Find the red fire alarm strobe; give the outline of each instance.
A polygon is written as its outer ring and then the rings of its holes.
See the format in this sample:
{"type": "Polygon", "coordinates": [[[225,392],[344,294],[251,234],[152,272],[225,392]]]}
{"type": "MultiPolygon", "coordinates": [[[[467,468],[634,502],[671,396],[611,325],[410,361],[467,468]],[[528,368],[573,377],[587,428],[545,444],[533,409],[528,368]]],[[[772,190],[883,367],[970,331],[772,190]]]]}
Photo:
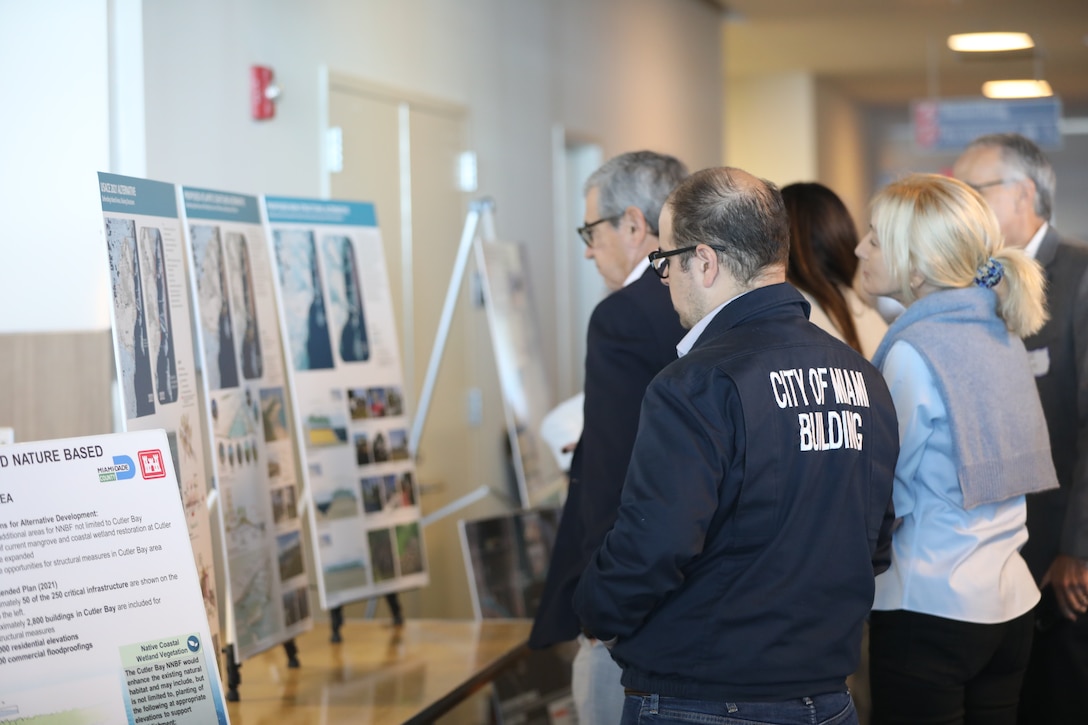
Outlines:
{"type": "Polygon", "coordinates": [[[265,120],[272,119],[275,114],[275,100],[280,91],[273,81],[273,72],[270,67],[254,65],[251,69],[251,112],[254,120],[265,120]]]}

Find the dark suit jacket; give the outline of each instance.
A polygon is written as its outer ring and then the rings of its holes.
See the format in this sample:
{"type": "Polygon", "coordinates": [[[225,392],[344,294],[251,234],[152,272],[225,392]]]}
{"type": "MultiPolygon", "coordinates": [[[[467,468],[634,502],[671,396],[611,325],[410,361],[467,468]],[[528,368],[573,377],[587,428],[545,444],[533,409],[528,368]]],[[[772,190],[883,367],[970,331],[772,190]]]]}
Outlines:
{"type": "Polygon", "coordinates": [[[637,430],[642,399],[649,382],[666,365],[676,359],[676,345],[685,333],[673,309],[668,290],[649,268],[640,279],[608,296],[595,308],[590,320],[587,339],[583,432],[572,460],[569,487],[540,605],[529,641],[531,647],[542,648],[575,638],[581,627],[572,605],[573,591],[588,561],[616,519],[622,489],[637,430]]]}
{"type": "Polygon", "coordinates": [[[1060,485],[1059,489],[1032,495],[1027,498],[1029,540],[1021,551],[1037,581],[1041,579],[1056,556],[1060,553],[1088,560],[1088,246],[1062,238],[1054,229],[1049,228],[1035,257],[1045,270],[1047,282],[1047,301],[1050,319],[1040,332],[1024,340],[1033,361],[1039,393],[1048,426],[1053,458],[1060,485]]]}

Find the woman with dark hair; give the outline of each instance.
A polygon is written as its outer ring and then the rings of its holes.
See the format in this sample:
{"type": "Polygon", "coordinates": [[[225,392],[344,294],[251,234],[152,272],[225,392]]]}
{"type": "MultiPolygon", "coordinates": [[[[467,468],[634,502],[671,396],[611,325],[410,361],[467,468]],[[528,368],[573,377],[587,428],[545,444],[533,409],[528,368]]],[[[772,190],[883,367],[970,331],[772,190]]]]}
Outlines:
{"type": "Polygon", "coordinates": [[[822,184],[812,182],[791,184],[781,190],[790,221],[790,252],[787,276],[789,282],[801,291],[812,306],[810,321],[850,345],[868,358],[872,357],[887,328],[882,317],[855,292],[853,285],[858,262],[854,252],[858,239],[854,223],[844,204],[834,192],[822,184]]]}

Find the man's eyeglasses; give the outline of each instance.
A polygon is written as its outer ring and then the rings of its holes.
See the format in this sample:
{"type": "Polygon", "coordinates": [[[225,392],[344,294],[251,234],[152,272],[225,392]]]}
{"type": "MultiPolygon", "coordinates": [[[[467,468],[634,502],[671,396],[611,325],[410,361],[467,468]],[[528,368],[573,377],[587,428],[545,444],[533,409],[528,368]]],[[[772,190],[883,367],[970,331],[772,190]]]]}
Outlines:
{"type": "Polygon", "coordinates": [[[979,193],[984,189],[1017,181],[1017,179],[1010,179],[1002,178],[978,184],[973,184],[968,182],[964,182],[972,189],[979,193]]]}
{"type": "Polygon", "coordinates": [[[694,251],[698,245],[695,245],[666,251],[659,249],[652,252],[648,255],[649,262],[657,275],[660,279],[667,279],[669,272],[669,257],[683,253],[694,251]]]}
{"type": "MultiPolygon", "coordinates": [[[[669,274],[669,257],[683,253],[695,251],[699,245],[691,245],[693,246],[684,247],[666,251],[659,249],[652,252],[647,256],[653,269],[660,279],[667,279],[669,274]]],[[[729,250],[719,246],[708,244],[704,244],[708,247],[720,253],[728,254],[729,250]]]]}
{"type": "Polygon", "coordinates": [[[593,227],[605,222],[616,223],[623,215],[623,213],[602,218],[584,225],[577,228],[577,232],[587,247],[593,247],[593,227]]]}

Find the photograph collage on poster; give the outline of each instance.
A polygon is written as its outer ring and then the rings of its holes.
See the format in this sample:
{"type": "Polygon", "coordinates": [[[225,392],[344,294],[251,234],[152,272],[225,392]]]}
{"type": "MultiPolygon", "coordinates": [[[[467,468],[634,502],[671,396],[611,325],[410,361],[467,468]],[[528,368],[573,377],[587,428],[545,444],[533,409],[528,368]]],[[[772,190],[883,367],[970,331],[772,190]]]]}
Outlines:
{"type": "Polygon", "coordinates": [[[318,585],[322,606],[329,608],[375,594],[426,584],[427,579],[420,521],[419,495],[408,441],[409,431],[400,356],[380,233],[372,204],[279,197],[265,197],[282,313],[288,364],[292,378],[292,402],[301,432],[305,484],[312,498],[314,556],[322,572],[318,585]]]}

